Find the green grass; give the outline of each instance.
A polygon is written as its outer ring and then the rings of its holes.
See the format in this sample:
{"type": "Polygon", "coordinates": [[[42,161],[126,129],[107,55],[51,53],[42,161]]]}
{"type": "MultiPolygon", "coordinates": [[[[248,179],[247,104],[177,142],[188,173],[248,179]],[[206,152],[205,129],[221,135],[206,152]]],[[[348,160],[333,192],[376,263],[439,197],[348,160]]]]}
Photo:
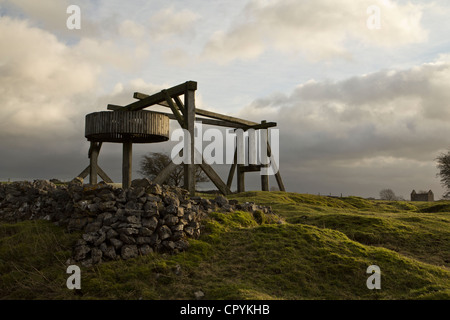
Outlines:
{"type": "Polygon", "coordinates": [[[335,198],[280,192],[248,192],[228,197],[244,202],[249,201],[270,206],[287,222],[279,224],[279,218],[259,212],[254,215],[248,212],[212,213],[206,221],[202,236],[196,240],[191,240],[189,251],[175,255],[152,254],[134,259],[109,262],[90,268],[82,268],[81,290],[73,291],[67,289],[65,283],[67,278],[65,261],[70,257],[70,246],[80,235],[67,233],[45,221],[29,221],[16,224],[0,224],[0,299],[26,298],[35,299],[193,299],[195,291],[202,290],[206,299],[450,299],[450,238],[449,234],[450,202],[420,203],[366,200],[354,197],[335,198]],[[381,268],[381,290],[370,290],[366,287],[367,267],[374,264],[381,268]]]}

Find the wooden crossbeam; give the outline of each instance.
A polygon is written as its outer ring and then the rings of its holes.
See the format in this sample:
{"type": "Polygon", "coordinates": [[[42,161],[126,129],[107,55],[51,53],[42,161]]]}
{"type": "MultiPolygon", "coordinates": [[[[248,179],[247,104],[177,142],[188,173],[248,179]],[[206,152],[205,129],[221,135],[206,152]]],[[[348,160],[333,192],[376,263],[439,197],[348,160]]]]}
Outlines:
{"type": "Polygon", "coordinates": [[[88,157],[90,158],[90,163],[77,177],[84,179],[89,175],[90,177],[90,184],[97,184],[97,175],[101,177],[104,182],[109,183],[113,183],[112,179],[101,169],[97,162],[98,156],[103,142],[98,143],[92,142],[91,143],[88,153],[88,157]]]}
{"type": "Polygon", "coordinates": [[[220,177],[214,170],[210,165],[205,162],[203,157],[198,150],[194,148],[196,157],[200,157],[202,158],[202,162],[203,163],[199,164],[201,168],[205,173],[211,181],[212,181],[222,194],[227,195],[232,193],[229,187],[222,181],[220,177]]]}
{"type": "MultiPolygon", "coordinates": [[[[97,174],[101,177],[104,182],[109,183],[113,183],[113,181],[97,164],[97,174]]],[[[84,179],[89,175],[90,169],[90,165],[88,165],[77,177],[84,179]]]]}
{"type": "Polygon", "coordinates": [[[226,121],[233,123],[242,125],[249,126],[257,125],[257,123],[250,121],[242,119],[213,112],[201,109],[196,109],[196,113],[200,115],[209,117],[215,119],[226,121]]]}
{"type": "Polygon", "coordinates": [[[171,162],[170,162],[168,166],[167,166],[162,170],[160,172],[155,178],[153,181],[154,183],[158,184],[162,184],[169,178],[170,174],[174,171],[177,166],[175,163],[171,162]]]}
{"type": "MultiPolygon", "coordinates": [[[[212,118],[214,119],[226,121],[232,124],[236,124],[245,126],[249,127],[254,126],[259,124],[255,122],[242,119],[230,116],[225,115],[218,113],[196,108],[195,111],[196,114],[212,118]]],[[[141,99],[138,101],[143,101],[151,96],[142,93],[136,92],[135,92],[133,96],[136,99],[141,99]]],[[[163,103],[159,102],[158,102],[154,104],[159,104],[163,106],[168,106],[163,103]]]]}
{"type": "Polygon", "coordinates": [[[89,165],[78,175],[76,176],[79,177],[83,179],[84,179],[88,176],[90,169],[90,165],[89,165]]]}
{"type": "Polygon", "coordinates": [[[209,179],[212,181],[222,194],[227,195],[232,193],[231,191],[225,183],[221,180],[220,176],[216,173],[212,167],[203,161],[202,160],[202,164],[200,164],[201,169],[205,172],[209,179]]]}
{"type": "Polygon", "coordinates": [[[247,127],[246,130],[251,129],[257,130],[262,129],[267,129],[271,127],[276,127],[277,125],[277,123],[275,122],[267,122],[259,124],[253,126],[247,127]]]}
{"type": "Polygon", "coordinates": [[[227,181],[227,187],[230,188],[231,188],[232,183],[234,175],[236,170],[237,162],[237,149],[235,148],[234,156],[232,165],[230,169],[227,181]]]}
{"type": "Polygon", "coordinates": [[[97,165],[98,174],[102,179],[104,182],[109,183],[113,183],[113,180],[98,166],[97,165]]]}
{"type": "Polygon", "coordinates": [[[276,166],[274,167],[278,170],[277,171],[275,175],[276,180],[280,191],[285,191],[285,187],[283,182],[281,176],[280,172],[274,159],[273,158],[271,148],[269,143],[267,143],[267,151],[269,156],[271,160],[272,166],[276,166]]]}
{"type": "Polygon", "coordinates": [[[107,106],[107,110],[117,111],[124,108],[123,106],[116,105],[112,104],[108,104],[107,106]]]}
{"type": "Polygon", "coordinates": [[[161,91],[164,93],[166,100],[176,119],[182,128],[185,128],[185,120],[183,116],[181,115],[179,110],[174,104],[172,98],[171,98],[166,90],[161,91]]]}
{"type": "Polygon", "coordinates": [[[172,98],[175,100],[175,101],[177,105],[179,110],[180,110],[184,117],[186,114],[186,112],[185,107],[181,100],[179,96],[176,96],[172,98]]]}
{"type": "MultiPolygon", "coordinates": [[[[249,127],[248,126],[235,124],[225,121],[210,119],[206,118],[196,117],[195,120],[197,122],[202,122],[202,124],[209,125],[224,127],[231,128],[240,128],[244,130],[245,130],[249,127]]],[[[109,110],[116,111],[123,108],[123,106],[116,105],[112,104],[108,104],[107,109],[109,110]]],[[[175,116],[171,113],[167,113],[156,111],[152,111],[155,113],[161,114],[169,117],[169,119],[173,120],[177,120],[175,116]]],[[[164,102],[158,105],[162,105],[165,107],[169,107],[167,103],[164,102]]]]}
{"type": "MultiPolygon", "coordinates": [[[[166,100],[166,96],[164,92],[161,92],[151,95],[130,104],[119,110],[128,111],[132,111],[141,110],[145,108],[162,102],[166,100]]],[[[187,82],[168,89],[166,90],[170,97],[177,96],[184,94],[188,90],[197,90],[197,82],[191,81],[187,82]]]]}

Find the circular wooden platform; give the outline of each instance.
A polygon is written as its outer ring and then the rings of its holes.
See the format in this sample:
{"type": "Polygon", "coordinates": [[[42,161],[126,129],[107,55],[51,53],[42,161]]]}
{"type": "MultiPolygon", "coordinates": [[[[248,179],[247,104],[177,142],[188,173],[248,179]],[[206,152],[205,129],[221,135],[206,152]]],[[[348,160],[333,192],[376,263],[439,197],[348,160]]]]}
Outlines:
{"type": "Polygon", "coordinates": [[[143,110],[138,111],[107,111],[97,112],[86,115],[85,124],[85,136],[89,141],[96,142],[115,142],[150,143],[161,142],[169,140],[169,119],[166,115],[154,112],[143,110]]]}

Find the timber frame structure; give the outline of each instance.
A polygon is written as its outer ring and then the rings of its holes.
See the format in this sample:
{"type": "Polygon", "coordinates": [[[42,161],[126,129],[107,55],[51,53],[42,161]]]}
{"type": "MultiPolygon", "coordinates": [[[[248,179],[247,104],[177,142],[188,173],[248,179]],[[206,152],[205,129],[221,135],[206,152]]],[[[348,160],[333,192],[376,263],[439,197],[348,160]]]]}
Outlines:
{"type": "MultiPolygon", "coordinates": [[[[277,126],[275,122],[262,121],[258,123],[197,108],[195,104],[195,92],[197,88],[197,81],[188,81],[181,84],[151,95],[135,92],[133,98],[138,100],[125,106],[108,104],[107,109],[116,112],[139,111],[157,104],[171,109],[171,113],[154,112],[167,116],[170,120],[176,120],[182,128],[187,130],[194,138],[194,131],[195,121],[201,121],[203,124],[224,127],[239,129],[246,131],[250,129],[266,129],[277,126]]],[[[245,192],[245,173],[259,171],[265,165],[251,165],[237,164],[237,146],[235,147],[234,160],[229,172],[226,184],[208,163],[203,160],[198,164],[222,194],[226,195],[232,193],[230,188],[236,171],[237,171],[237,192],[245,192]]],[[[92,141],[89,151],[90,165],[78,176],[84,178],[90,174],[90,184],[97,184],[97,174],[107,183],[113,182],[98,165],[97,161],[102,143],[92,141]]],[[[192,197],[195,193],[195,173],[194,152],[190,153],[191,160],[189,164],[184,164],[184,188],[188,190],[192,197]]],[[[124,189],[131,186],[131,147],[124,144],[124,158],[122,174],[122,185],[124,189]]],[[[161,171],[153,181],[154,183],[163,184],[177,165],[172,162],[161,171]]],[[[269,192],[269,175],[261,175],[261,189],[269,192]]],[[[276,180],[280,191],[286,191],[279,170],[275,175],[276,180]]],[[[267,141],[267,156],[271,156],[269,141],[267,141]]],[[[190,142],[190,150],[195,150],[193,138],[190,142]]],[[[272,164],[275,160],[271,158],[272,164]]]]}

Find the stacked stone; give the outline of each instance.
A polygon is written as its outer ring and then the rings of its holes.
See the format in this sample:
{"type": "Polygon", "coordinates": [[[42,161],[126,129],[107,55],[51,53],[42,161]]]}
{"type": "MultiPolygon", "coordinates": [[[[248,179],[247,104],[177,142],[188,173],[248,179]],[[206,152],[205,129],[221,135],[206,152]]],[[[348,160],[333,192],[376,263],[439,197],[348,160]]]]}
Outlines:
{"type": "Polygon", "coordinates": [[[73,260],[87,266],[99,263],[106,260],[128,259],[153,252],[165,252],[174,253],[186,250],[189,245],[188,238],[198,238],[201,232],[201,221],[210,212],[216,211],[229,212],[236,210],[244,210],[252,212],[259,210],[265,213],[272,213],[270,207],[259,206],[252,203],[239,204],[237,201],[229,200],[222,196],[218,196],[213,201],[199,197],[189,197],[186,190],[170,186],[154,184],[148,179],[134,180],[131,188],[126,190],[102,183],[95,185],[84,185],[82,179],[77,178],[67,185],[56,185],[48,181],[42,180],[31,182],[17,182],[0,186],[0,219],[15,222],[31,219],[45,219],[67,228],[68,232],[81,231],[83,236],[76,242],[73,252],[73,260]]]}
{"type": "Polygon", "coordinates": [[[201,219],[205,216],[205,212],[189,200],[185,190],[178,188],[153,184],[147,180],[133,181],[133,187],[127,190],[113,188],[108,185],[101,187],[95,187],[91,190],[85,190],[82,197],[74,204],[74,214],[68,226],[68,230],[84,230],[82,237],[76,244],[74,251],[74,261],[82,261],[86,264],[96,264],[103,260],[113,260],[118,258],[127,259],[153,252],[167,252],[174,253],[186,250],[189,245],[187,238],[197,238],[200,234],[201,219]]]}
{"type": "Polygon", "coordinates": [[[0,219],[10,222],[17,222],[32,219],[42,219],[62,222],[68,219],[73,208],[72,204],[72,200],[66,186],[57,186],[53,183],[46,180],[36,180],[32,182],[27,181],[15,182],[8,184],[0,184],[0,219]]]}

